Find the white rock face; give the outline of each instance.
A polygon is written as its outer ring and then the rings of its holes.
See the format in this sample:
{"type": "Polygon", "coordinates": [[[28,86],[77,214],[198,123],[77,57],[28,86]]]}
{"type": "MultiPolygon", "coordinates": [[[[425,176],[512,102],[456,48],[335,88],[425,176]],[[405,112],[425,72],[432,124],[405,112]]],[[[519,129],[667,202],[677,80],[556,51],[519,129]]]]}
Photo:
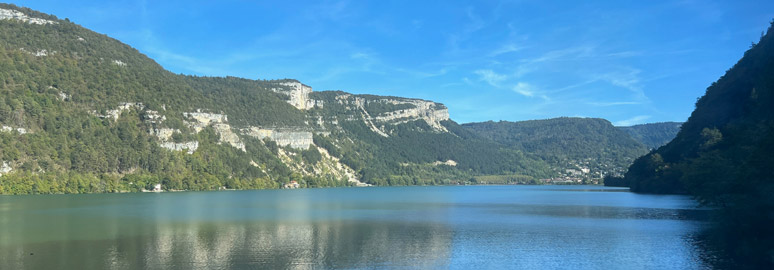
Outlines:
{"type": "Polygon", "coordinates": [[[158,138],[160,142],[160,147],[175,151],[185,151],[189,154],[192,154],[198,149],[199,143],[198,141],[194,141],[182,142],[178,143],[171,141],[173,133],[180,133],[180,131],[176,129],[166,128],[158,128],[148,131],[150,133],[158,138]]]}
{"type": "Polygon", "coordinates": [[[0,130],[0,131],[5,132],[11,132],[15,131],[19,133],[20,134],[25,134],[29,132],[24,128],[18,127],[20,128],[15,128],[8,126],[3,125],[0,130]]]}
{"type": "Polygon", "coordinates": [[[227,124],[222,123],[220,124],[214,124],[213,127],[220,135],[220,142],[222,143],[224,142],[229,144],[234,147],[246,152],[246,149],[244,144],[238,136],[237,134],[232,131],[231,126],[227,124]]]}
{"type": "Polygon", "coordinates": [[[121,67],[125,67],[128,65],[124,62],[119,60],[113,60],[113,64],[117,65],[121,67]]]}
{"type": "Polygon", "coordinates": [[[162,115],[160,115],[158,111],[150,110],[146,110],[145,113],[145,118],[144,120],[150,123],[157,124],[162,122],[166,120],[166,116],[162,115]]]}
{"type": "Polygon", "coordinates": [[[296,149],[308,149],[313,143],[313,133],[306,131],[282,130],[264,129],[257,127],[250,127],[250,128],[243,130],[243,134],[261,139],[268,138],[274,141],[281,146],[289,146],[296,149]]]}
{"type": "Polygon", "coordinates": [[[141,103],[130,103],[126,102],[121,104],[116,108],[117,109],[107,111],[105,115],[101,117],[106,118],[111,118],[117,121],[123,111],[134,109],[141,109],[145,106],[141,103]]]}
{"type": "Polygon", "coordinates": [[[444,162],[438,161],[437,161],[432,164],[436,166],[440,165],[457,166],[458,163],[456,161],[452,160],[448,160],[444,162]]]}
{"type": "Polygon", "coordinates": [[[39,50],[31,54],[37,57],[48,56],[49,54],[53,54],[57,52],[54,51],[49,53],[47,50],[43,49],[41,50],[39,50]]]}
{"type": "Polygon", "coordinates": [[[197,141],[192,141],[188,142],[183,142],[179,143],[171,142],[162,142],[160,145],[161,147],[175,151],[187,151],[188,154],[193,154],[199,146],[199,142],[197,141]]]}
{"type": "Polygon", "coordinates": [[[361,112],[362,112],[365,123],[372,131],[380,135],[385,137],[389,137],[389,135],[385,133],[382,129],[378,128],[373,122],[373,118],[367,111],[364,106],[365,102],[365,99],[360,98],[356,97],[354,101],[354,103],[361,112]]]}
{"type": "Polygon", "coordinates": [[[159,140],[163,141],[167,141],[171,140],[172,135],[177,132],[181,132],[180,131],[176,129],[166,128],[156,128],[158,129],[154,129],[150,130],[151,135],[152,135],[156,136],[159,140]]]}
{"type": "Polygon", "coordinates": [[[0,8],[0,19],[9,20],[16,20],[29,23],[30,24],[46,25],[47,24],[57,24],[59,23],[54,21],[38,18],[30,17],[23,13],[19,11],[8,9],[4,9],[0,8]]]}
{"type": "Polygon", "coordinates": [[[49,51],[45,49],[38,50],[34,52],[28,51],[24,48],[22,48],[18,49],[28,54],[38,57],[42,57],[50,55],[53,55],[57,53],[56,51],[49,51]]]}
{"type": "Polygon", "coordinates": [[[194,121],[186,122],[197,132],[199,132],[208,126],[212,126],[219,134],[221,143],[227,143],[234,147],[246,152],[245,146],[237,134],[233,132],[232,127],[227,123],[228,121],[227,115],[223,114],[209,113],[205,113],[198,110],[197,112],[185,113],[183,115],[190,118],[194,121]]]}
{"type": "Polygon", "coordinates": [[[385,132],[384,125],[396,125],[408,122],[420,120],[425,121],[434,131],[441,132],[449,132],[441,123],[441,121],[449,120],[449,116],[448,109],[444,106],[435,102],[416,99],[399,99],[387,98],[376,100],[369,100],[348,94],[342,94],[335,97],[337,103],[345,106],[347,110],[357,112],[353,115],[347,115],[344,120],[351,121],[359,119],[356,114],[360,114],[364,122],[369,129],[378,134],[385,137],[390,136],[385,132]],[[376,102],[392,105],[410,105],[409,108],[395,110],[372,115],[365,109],[366,105],[376,102]]]}
{"type": "MultiPolygon", "coordinates": [[[[357,177],[357,173],[352,169],[345,164],[341,163],[339,159],[330,155],[326,149],[318,146],[317,148],[323,157],[321,163],[324,165],[319,167],[325,167],[337,177],[347,179],[347,181],[353,183],[359,187],[366,187],[372,185],[360,181],[357,177]]],[[[316,168],[314,172],[319,174],[318,168],[316,168]]]]}
{"type": "Polygon", "coordinates": [[[188,117],[193,119],[194,121],[188,123],[194,128],[195,132],[199,132],[206,127],[212,124],[219,123],[226,123],[228,120],[226,114],[206,113],[202,112],[198,109],[197,112],[183,113],[184,116],[188,117]]]}
{"type": "MultiPolygon", "coordinates": [[[[288,95],[290,99],[287,102],[300,110],[305,110],[313,108],[317,105],[317,101],[309,99],[309,95],[312,91],[312,88],[303,84],[299,82],[284,82],[279,84],[284,86],[288,86],[291,90],[287,90],[282,88],[273,88],[272,91],[283,94],[288,95]]],[[[319,106],[322,107],[322,102],[320,102],[319,106]]]]}
{"type": "Polygon", "coordinates": [[[59,94],[59,99],[62,101],[66,101],[70,99],[70,96],[69,95],[65,93],[60,91],[59,94]]]}
{"type": "Polygon", "coordinates": [[[9,166],[9,164],[5,161],[3,161],[2,164],[2,166],[0,166],[0,176],[4,175],[5,174],[10,173],[13,169],[13,168],[9,166]]]}
{"type": "Polygon", "coordinates": [[[439,107],[435,102],[420,100],[405,100],[383,99],[379,101],[382,102],[394,105],[405,104],[410,104],[414,106],[414,108],[403,109],[379,114],[373,118],[378,122],[384,122],[392,124],[397,124],[420,119],[424,120],[430,127],[437,131],[447,132],[446,128],[439,122],[449,120],[449,116],[448,109],[439,107]]]}

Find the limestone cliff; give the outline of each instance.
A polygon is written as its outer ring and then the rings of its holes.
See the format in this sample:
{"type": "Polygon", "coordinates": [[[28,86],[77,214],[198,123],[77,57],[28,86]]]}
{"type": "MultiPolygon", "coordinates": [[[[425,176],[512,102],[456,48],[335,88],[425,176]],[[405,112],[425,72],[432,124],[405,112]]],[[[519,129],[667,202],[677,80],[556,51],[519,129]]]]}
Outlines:
{"type": "Polygon", "coordinates": [[[271,89],[272,91],[283,94],[289,96],[287,102],[295,107],[300,110],[306,110],[315,107],[316,104],[314,100],[309,99],[309,95],[312,91],[312,88],[297,81],[286,81],[277,83],[277,87],[271,89]]]}
{"type": "Polygon", "coordinates": [[[386,122],[394,125],[420,119],[424,121],[435,130],[445,132],[449,131],[439,122],[449,120],[449,116],[448,109],[444,106],[435,102],[411,99],[383,99],[381,100],[375,101],[395,105],[408,104],[414,107],[387,112],[374,116],[374,119],[378,122],[386,122]]]}
{"type": "Polygon", "coordinates": [[[299,130],[287,129],[267,129],[256,127],[250,127],[242,130],[243,134],[261,139],[267,138],[273,140],[280,146],[288,146],[297,149],[308,149],[313,143],[313,136],[312,132],[299,130]]]}
{"type": "Polygon", "coordinates": [[[16,20],[32,24],[44,25],[49,24],[58,24],[58,22],[44,19],[31,17],[19,11],[10,9],[4,9],[0,8],[0,20],[16,20]]]}
{"type": "MultiPolygon", "coordinates": [[[[285,165],[304,175],[313,176],[329,176],[335,179],[343,179],[358,186],[368,186],[360,182],[354,170],[341,163],[339,159],[328,154],[326,150],[314,145],[313,136],[314,132],[321,134],[329,134],[325,131],[314,131],[307,127],[298,127],[266,128],[251,126],[239,129],[231,126],[228,115],[220,113],[207,112],[201,109],[195,111],[182,113],[184,122],[192,133],[198,133],[207,128],[213,128],[217,133],[221,144],[228,145],[244,152],[247,151],[241,136],[245,136],[274,141],[279,146],[288,148],[278,150],[277,155],[285,165]],[[322,160],[314,164],[306,164],[299,158],[299,151],[309,149],[313,147],[322,154],[322,160]]],[[[187,131],[174,128],[165,127],[166,115],[162,112],[147,109],[143,103],[137,102],[122,102],[114,109],[108,110],[102,115],[93,109],[92,114],[101,118],[116,121],[121,117],[124,112],[135,110],[141,115],[144,122],[152,127],[147,132],[158,140],[159,146],[174,151],[181,151],[191,154],[195,153],[199,147],[199,142],[195,140],[183,141],[176,141],[172,138],[177,134],[180,135],[187,131]]],[[[263,169],[261,165],[251,159],[250,164],[263,169]]],[[[4,126],[2,131],[13,129],[4,126]]],[[[25,133],[24,129],[20,129],[21,134],[25,133]]]]}
{"type": "Polygon", "coordinates": [[[201,109],[195,112],[185,113],[183,115],[191,120],[186,123],[197,132],[199,132],[210,125],[212,127],[217,131],[220,136],[220,143],[226,143],[245,152],[245,146],[237,134],[233,132],[232,128],[228,123],[228,119],[227,115],[221,114],[201,112],[201,109]]]}
{"type": "Polygon", "coordinates": [[[372,131],[384,137],[389,137],[391,131],[390,127],[415,121],[425,122],[430,128],[430,132],[449,132],[440,122],[449,120],[448,109],[442,104],[424,100],[407,98],[364,95],[357,95],[341,92],[325,92],[317,93],[314,104],[327,104],[321,112],[328,115],[318,115],[317,123],[320,127],[329,128],[338,125],[338,121],[362,121],[372,131]],[[336,112],[332,118],[330,112],[336,112]]]}

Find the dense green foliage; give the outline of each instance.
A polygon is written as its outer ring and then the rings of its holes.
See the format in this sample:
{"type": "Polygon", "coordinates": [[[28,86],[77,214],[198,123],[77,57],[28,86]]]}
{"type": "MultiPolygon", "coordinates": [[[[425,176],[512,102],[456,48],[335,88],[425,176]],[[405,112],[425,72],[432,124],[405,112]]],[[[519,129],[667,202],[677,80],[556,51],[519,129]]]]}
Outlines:
{"type": "Polygon", "coordinates": [[[625,177],[609,175],[608,175],[603,178],[603,183],[605,186],[618,187],[629,187],[629,184],[625,177]]]}
{"type": "Polygon", "coordinates": [[[743,58],[707,89],[706,94],[697,101],[695,110],[674,139],[666,145],[635,161],[626,174],[632,190],[639,192],[666,193],[689,193],[705,204],[718,208],[718,225],[708,236],[711,243],[729,255],[734,268],[752,267],[770,269],[774,267],[774,186],[774,123],[774,32],[770,27],[768,33],[761,38],[760,42],[745,53],[743,58]]]}
{"type": "Polygon", "coordinates": [[[383,185],[446,184],[469,179],[471,175],[490,174],[521,174],[536,177],[545,177],[550,174],[547,165],[516,150],[502,148],[492,142],[472,137],[466,138],[458,134],[466,132],[455,123],[449,121],[443,124],[452,132],[435,133],[423,131],[429,127],[423,122],[418,121],[396,126],[389,137],[383,137],[371,131],[360,121],[342,122],[343,131],[333,133],[330,137],[333,143],[320,143],[331,153],[335,153],[341,157],[342,162],[359,172],[367,183],[383,185]],[[458,162],[456,166],[435,164],[433,163],[451,160],[458,162]]]}
{"type": "MultiPolygon", "coordinates": [[[[66,21],[51,25],[36,25],[13,20],[0,20],[0,124],[12,129],[23,128],[26,134],[10,131],[0,133],[0,159],[14,168],[13,172],[0,177],[0,193],[16,194],[37,193],[71,193],[136,191],[161,182],[165,189],[206,190],[222,188],[275,188],[291,179],[314,186],[345,185],[344,180],[298,176],[278,158],[270,143],[243,137],[247,152],[217,143],[218,134],[209,128],[197,134],[175,133],[174,141],[197,140],[200,148],[192,155],[162,149],[148,131],[161,125],[186,130],[181,113],[200,109],[231,114],[235,123],[272,126],[300,124],[304,115],[267,88],[282,88],[278,81],[257,81],[234,78],[201,78],[171,74],[129,46],[66,21]],[[149,123],[144,110],[135,109],[127,110],[116,120],[96,117],[124,102],[142,102],[146,109],[162,112],[167,119],[163,124],[149,123]],[[258,167],[251,165],[250,161],[258,162],[258,167]],[[47,55],[34,55],[45,50],[47,55]]],[[[21,10],[29,15],[57,20],[53,17],[10,5],[0,7],[21,10]]],[[[304,155],[314,160],[316,155],[304,155]]]]}
{"type": "Polygon", "coordinates": [[[654,149],[664,145],[673,139],[679,131],[682,123],[678,122],[661,122],[659,123],[651,123],[618,128],[627,132],[632,138],[645,145],[649,149],[654,149]]]}
{"type": "MultiPolygon", "coordinates": [[[[285,102],[288,97],[271,91],[269,89],[287,87],[278,83],[292,80],[266,81],[252,80],[234,77],[205,77],[187,76],[185,81],[194,89],[199,90],[213,107],[205,106],[203,108],[214,108],[218,105],[227,104],[219,109],[231,118],[231,123],[240,126],[252,125],[257,126],[302,126],[306,116],[302,112],[285,102]]],[[[201,104],[196,104],[197,108],[202,108],[201,104]]]]}
{"type": "Polygon", "coordinates": [[[589,168],[592,172],[596,172],[597,177],[601,179],[601,175],[618,174],[636,158],[646,153],[645,146],[631,138],[627,133],[616,128],[608,120],[589,118],[556,118],[552,119],[515,122],[501,121],[463,124],[464,127],[481,136],[497,142],[509,148],[515,149],[538,156],[557,168],[564,169],[575,169],[581,167],[589,168]]]}
{"type": "Polygon", "coordinates": [[[471,179],[470,183],[481,184],[529,184],[533,185],[538,184],[543,184],[542,181],[529,176],[521,175],[486,175],[482,176],[476,176],[471,179]]]}

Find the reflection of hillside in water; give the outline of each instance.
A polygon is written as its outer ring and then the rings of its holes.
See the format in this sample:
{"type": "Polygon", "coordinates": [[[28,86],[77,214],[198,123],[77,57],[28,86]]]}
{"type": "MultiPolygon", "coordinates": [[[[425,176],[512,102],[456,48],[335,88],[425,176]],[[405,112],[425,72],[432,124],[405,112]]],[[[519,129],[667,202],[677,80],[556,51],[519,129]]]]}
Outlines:
{"type": "Polygon", "coordinates": [[[321,222],[317,223],[265,223],[212,225],[204,224],[159,226],[150,236],[122,237],[114,241],[84,240],[28,244],[21,247],[0,247],[0,268],[17,269],[27,268],[42,269],[200,269],[260,269],[359,268],[381,265],[425,269],[447,265],[450,253],[451,240],[449,231],[443,227],[430,224],[373,222],[321,222]]]}

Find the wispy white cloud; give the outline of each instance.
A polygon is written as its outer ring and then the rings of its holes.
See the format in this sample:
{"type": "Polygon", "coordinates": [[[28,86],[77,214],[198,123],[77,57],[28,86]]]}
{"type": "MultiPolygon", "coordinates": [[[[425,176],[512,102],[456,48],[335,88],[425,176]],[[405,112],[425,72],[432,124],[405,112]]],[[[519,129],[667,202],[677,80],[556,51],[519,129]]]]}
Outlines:
{"type": "Polygon", "coordinates": [[[632,101],[619,101],[617,102],[587,102],[586,104],[594,106],[605,107],[611,106],[628,105],[636,105],[643,104],[642,102],[632,101]]]}
{"type": "Polygon", "coordinates": [[[521,51],[522,50],[526,48],[526,46],[519,46],[515,44],[507,44],[495,50],[488,54],[489,57],[495,57],[504,54],[521,51]]]}
{"type": "Polygon", "coordinates": [[[369,54],[361,52],[357,52],[350,54],[350,58],[353,59],[371,59],[371,57],[369,54]]]}
{"type": "Polygon", "coordinates": [[[476,14],[473,7],[467,7],[465,10],[465,14],[468,20],[463,26],[461,31],[459,32],[448,35],[448,43],[452,53],[460,51],[460,43],[465,41],[469,39],[474,33],[482,29],[486,26],[486,22],[482,18],[476,14]]]}
{"type": "Polygon", "coordinates": [[[650,115],[640,115],[631,118],[615,122],[614,125],[617,126],[630,126],[643,123],[643,122],[651,117],[650,115]]]}
{"type": "Polygon", "coordinates": [[[625,58],[641,56],[643,55],[643,52],[639,51],[622,51],[620,52],[616,52],[608,53],[603,55],[604,57],[621,58],[625,58]]]}
{"type": "Polygon", "coordinates": [[[426,78],[442,76],[447,74],[452,68],[450,67],[446,67],[433,71],[425,71],[412,69],[402,68],[397,68],[394,70],[401,72],[420,78],[426,78]]]}
{"type": "Polygon", "coordinates": [[[562,49],[554,50],[547,52],[538,57],[530,59],[523,60],[522,62],[529,63],[538,63],[556,61],[561,61],[574,60],[580,58],[586,57],[593,56],[595,48],[593,46],[585,45],[580,46],[572,47],[562,49]]]}
{"type": "Polygon", "coordinates": [[[598,75],[598,79],[602,80],[616,86],[629,90],[633,94],[635,99],[640,101],[644,101],[648,100],[647,96],[645,95],[639,74],[642,72],[638,69],[630,68],[625,68],[620,71],[612,71],[604,74],[598,75]]]}
{"type": "Polygon", "coordinates": [[[536,94],[533,88],[530,84],[523,82],[519,82],[511,89],[515,92],[528,97],[532,97],[536,94]]]}
{"type": "MultiPolygon", "coordinates": [[[[479,75],[479,81],[482,81],[496,88],[503,89],[507,89],[526,97],[538,97],[546,101],[552,100],[544,92],[539,90],[538,88],[531,84],[523,81],[518,81],[514,82],[514,77],[509,75],[501,74],[489,69],[482,69],[474,71],[474,74],[479,75]]],[[[469,84],[473,83],[467,78],[462,79],[469,84]]]]}
{"type": "Polygon", "coordinates": [[[477,75],[479,75],[479,79],[486,82],[491,85],[495,87],[501,87],[501,83],[507,79],[508,79],[508,76],[494,72],[493,70],[485,69],[480,69],[482,70],[477,70],[473,72],[477,75]]]}
{"type": "Polygon", "coordinates": [[[600,80],[596,78],[594,78],[589,80],[574,84],[565,86],[557,89],[551,90],[550,93],[557,93],[562,92],[573,89],[588,85],[596,82],[600,80]]]}

